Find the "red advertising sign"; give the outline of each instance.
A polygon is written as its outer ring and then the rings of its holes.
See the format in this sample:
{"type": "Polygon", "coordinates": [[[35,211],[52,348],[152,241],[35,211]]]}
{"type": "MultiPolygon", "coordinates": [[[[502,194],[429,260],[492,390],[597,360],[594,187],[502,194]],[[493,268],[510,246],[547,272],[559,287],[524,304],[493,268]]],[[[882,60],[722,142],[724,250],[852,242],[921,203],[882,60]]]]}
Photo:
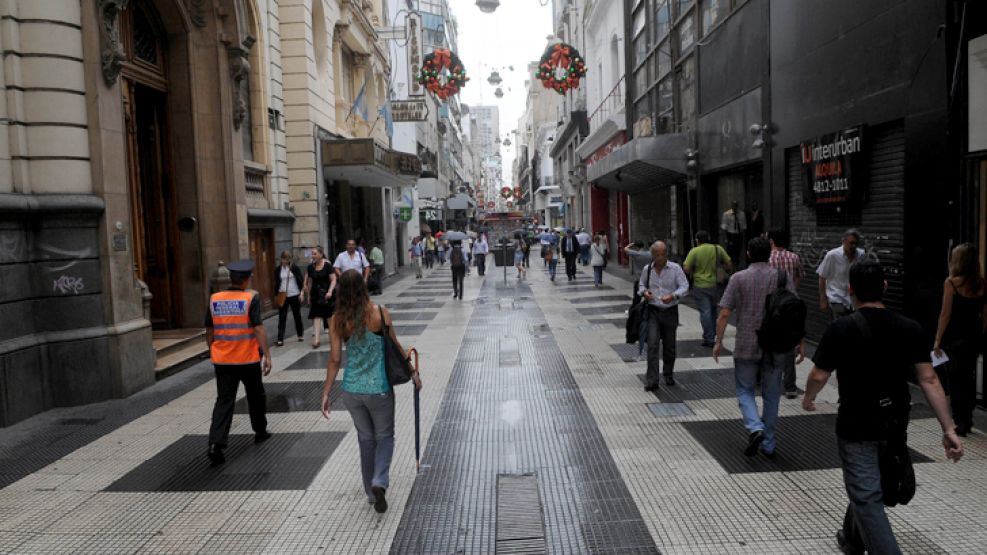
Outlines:
{"type": "Polygon", "coordinates": [[[586,165],[590,166],[609,156],[611,153],[625,145],[627,141],[626,131],[622,131],[613,137],[605,144],[596,150],[590,157],[585,160],[586,165]]]}

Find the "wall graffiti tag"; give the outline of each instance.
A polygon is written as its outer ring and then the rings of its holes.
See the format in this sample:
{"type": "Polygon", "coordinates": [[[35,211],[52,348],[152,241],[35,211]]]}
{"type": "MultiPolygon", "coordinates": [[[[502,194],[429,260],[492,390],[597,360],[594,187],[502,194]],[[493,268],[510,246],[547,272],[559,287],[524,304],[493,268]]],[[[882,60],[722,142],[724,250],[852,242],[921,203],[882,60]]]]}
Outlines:
{"type": "Polygon", "coordinates": [[[61,275],[59,278],[53,281],[53,291],[62,294],[73,294],[77,295],[85,289],[84,279],[81,277],[65,275],[61,275]]]}

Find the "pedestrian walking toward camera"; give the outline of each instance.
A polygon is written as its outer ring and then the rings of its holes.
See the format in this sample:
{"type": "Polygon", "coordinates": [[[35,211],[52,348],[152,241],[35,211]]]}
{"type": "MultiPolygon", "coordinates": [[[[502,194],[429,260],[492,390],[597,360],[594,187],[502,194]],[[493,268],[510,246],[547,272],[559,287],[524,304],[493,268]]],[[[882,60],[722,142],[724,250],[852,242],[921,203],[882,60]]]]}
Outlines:
{"type": "Polygon", "coordinates": [[[449,259],[451,268],[454,293],[453,297],[462,300],[464,279],[466,272],[467,264],[461,241],[452,241],[449,259]]]}
{"type": "Polygon", "coordinates": [[[978,251],[970,242],[955,246],[950,255],[949,276],[944,282],[943,299],[933,348],[937,356],[942,357],[944,350],[949,359],[947,363],[947,387],[957,434],[964,437],[971,431],[977,392],[977,359],[987,346],[987,285],[981,273],[978,251]]]}
{"type": "Polygon", "coordinates": [[[480,235],[478,239],[474,244],[473,251],[479,276],[485,276],[485,261],[486,257],[489,252],[489,244],[485,233],[480,235]]]}
{"type": "MultiPolygon", "coordinates": [[[[391,341],[401,348],[393,328],[390,313],[370,300],[365,282],[357,270],[347,270],[340,277],[340,294],[336,313],[330,323],[330,354],[321,403],[321,413],[327,420],[330,416],[331,408],[330,394],[341,364],[343,343],[346,345],[347,357],[342,384],[342,402],[349,412],[357,432],[360,454],[362,480],[365,494],[378,513],[387,511],[386,491],[389,486],[389,471],[394,449],[395,398],[393,389],[388,380],[384,356],[384,327],[388,327],[391,341]]],[[[416,391],[421,389],[420,379],[416,371],[412,376],[416,391]]]]}
{"type": "Polygon", "coordinates": [[[443,238],[436,238],[436,247],[437,257],[441,266],[445,266],[444,265],[446,261],[447,241],[443,238]]]}
{"type": "MultiPolygon", "coordinates": [[[[768,240],[758,237],[749,242],[747,250],[748,268],[733,274],[719,303],[720,313],[717,322],[717,333],[713,352],[714,360],[718,361],[728,320],[732,312],[736,312],[736,339],[733,353],[735,370],[736,393],[748,439],[744,453],[747,457],[756,455],[759,449],[768,457],[774,457],[776,446],[776,428],[782,385],[782,375],[788,353],[794,346],[784,349],[768,349],[761,346],[765,339],[759,335],[766,308],[766,299],[779,288],[794,292],[794,286],[783,271],[776,270],[768,264],[771,249],[768,240]],[[758,416],[755,389],[759,374],[761,376],[762,414],[758,416]]],[[[799,363],[803,357],[801,344],[799,343],[799,363]]],[[[804,328],[804,305],[801,324],[804,328]]]]}
{"type": "Polygon", "coordinates": [[[830,311],[833,319],[850,314],[853,310],[853,305],[848,292],[848,279],[850,266],[864,256],[864,250],[858,247],[861,240],[861,235],[856,229],[849,229],[843,234],[842,245],[827,252],[816,270],[819,278],[820,311],[830,311]]]}
{"type": "Polygon", "coordinates": [[[849,500],[842,528],[837,534],[838,547],[845,553],[901,554],[884,507],[907,503],[915,492],[915,477],[907,447],[907,430],[910,406],[909,379],[914,375],[943,430],[942,444],[947,458],[957,462],[963,455],[963,445],[956,433],[943,390],[930,361],[930,351],[922,329],[916,322],[886,309],[882,301],[887,285],[882,267],[875,261],[861,260],[850,268],[848,277],[851,299],[857,310],[852,316],[835,320],[826,329],[815,352],[813,368],[808,379],[802,405],[805,410],[814,412],[816,398],[834,371],[838,373],[839,403],[836,430],[845,486],[849,500]]]}
{"type": "Polygon", "coordinates": [[[425,244],[425,267],[429,269],[433,267],[436,255],[436,239],[430,232],[426,233],[424,242],[425,244]]]}
{"type": "Polygon", "coordinates": [[[681,298],[687,294],[689,285],[686,276],[680,265],[668,260],[668,246],[662,241],[656,241],[651,247],[652,263],[644,268],[638,281],[638,292],[648,303],[647,319],[648,319],[646,391],[656,391],[659,387],[659,357],[663,363],[662,372],[666,386],[674,386],[674,367],[676,356],[676,337],[679,320],[678,306],[681,298]]]}
{"type": "Polygon", "coordinates": [[[580,262],[584,267],[590,264],[590,249],[593,239],[589,233],[583,228],[581,228],[575,236],[579,245],[579,253],[578,257],[580,262]]]}
{"type": "Polygon", "coordinates": [[[683,265],[685,272],[691,275],[693,280],[692,295],[695,300],[699,314],[703,334],[702,347],[713,347],[715,343],[716,331],[716,310],[719,300],[718,271],[721,267],[727,274],[733,270],[732,260],[726,250],[721,246],[711,242],[707,231],[699,230],[695,237],[697,245],[691,249],[687,255],[683,265]]]}
{"type": "MultiPolygon", "coordinates": [[[[790,241],[787,230],[775,229],[768,232],[768,240],[771,246],[771,255],[769,259],[769,264],[772,268],[785,270],[788,280],[792,282],[795,288],[794,292],[798,296],[798,288],[804,276],[804,271],[799,255],[787,249],[790,241]]],[[[796,385],[796,354],[793,350],[787,359],[783,374],[783,386],[786,398],[795,400],[802,391],[796,385]]]]}
{"type": "Polygon", "coordinates": [[[345,244],[345,250],[338,255],[333,265],[334,272],[337,279],[346,271],[351,269],[356,270],[361,273],[365,281],[369,281],[370,273],[370,263],[365,255],[357,250],[356,242],[352,239],[348,239],[345,244]]]}
{"type": "Polygon", "coordinates": [[[272,435],[267,430],[266,399],[262,378],[271,372],[271,361],[268,340],[261,313],[261,300],[258,292],[250,289],[254,263],[247,259],[228,264],[231,285],[228,289],[211,295],[205,320],[206,336],[215,370],[217,394],[212,416],[207,456],[214,467],[225,463],[224,451],[227,447],[239,382],[243,382],[246,393],[250,420],[257,444],[266,440],[272,435]]]}
{"type": "Polygon", "coordinates": [[[332,297],[336,287],[337,278],[335,273],[325,258],[324,249],[320,246],[315,246],[312,251],[312,263],[307,267],[304,289],[304,296],[308,298],[310,304],[309,319],[313,320],[313,339],[312,348],[320,347],[320,335],[328,319],[332,317],[333,305],[332,297]]]}
{"type": "Polygon", "coordinates": [[[514,264],[517,271],[517,279],[522,279],[526,273],[524,266],[524,238],[519,237],[514,240],[514,264]]]}
{"type": "Polygon", "coordinates": [[[280,263],[274,270],[273,283],[277,292],[275,302],[278,307],[278,332],[276,346],[283,346],[286,327],[287,313],[290,308],[293,315],[295,327],[299,342],[303,341],[304,328],[301,315],[301,303],[303,299],[304,281],[300,268],[294,264],[291,252],[287,250],[281,253],[280,263]]]}
{"type": "Polygon", "coordinates": [[[561,239],[560,252],[565,262],[566,275],[569,281],[573,281],[576,277],[576,260],[580,253],[580,246],[571,229],[566,229],[565,236],[561,239]]]}
{"type": "Polygon", "coordinates": [[[600,287],[603,283],[603,272],[606,265],[607,257],[609,253],[608,247],[604,235],[597,235],[590,247],[591,263],[594,274],[594,287],[600,287]]]}
{"type": "Polygon", "coordinates": [[[411,259],[411,263],[415,271],[415,275],[416,279],[420,279],[423,277],[422,266],[422,259],[424,255],[424,249],[420,237],[416,237],[412,239],[412,244],[409,250],[409,255],[411,259]]]}
{"type": "Polygon", "coordinates": [[[550,243],[542,246],[542,253],[548,272],[551,281],[555,282],[556,273],[558,262],[558,258],[555,253],[555,247],[550,243]]]}
{"type": "Polygon", "coordinates": [[[382,284],[384,277],[384,255],[380,246],[382,242],[378,239],[373,241],[373,246],[366,258],[370,263],[370,277],[368,281],[368,286],[371,295],[378,295],[382,294],[382,284]]]}

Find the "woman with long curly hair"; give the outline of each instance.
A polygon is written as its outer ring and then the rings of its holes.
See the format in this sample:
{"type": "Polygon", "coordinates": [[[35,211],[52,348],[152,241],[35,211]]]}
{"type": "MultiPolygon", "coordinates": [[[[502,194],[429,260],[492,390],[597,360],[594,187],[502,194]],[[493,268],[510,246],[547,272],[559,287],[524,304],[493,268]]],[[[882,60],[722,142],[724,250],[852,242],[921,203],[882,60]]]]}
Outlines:
{"type": "Polygon", "coordinates": [[[969,242],[955,246],[951,253],[949,268],[949,276],[944,283],[943,301],[934,346],[935,351],[940,357],[944,349],[950,359],[947,365],[947,387],[957,434],[964,437],[971,431],[976,398],[977,360],[987,341],[987,283],[982,275],[977,248],[969,242]]]}
{"type": "MultiPolygon", "coordinates": [[[[339,370],[343,343],[347,348],[347,357],[342,386],[342,401],[350,413],[356,429],[359,443],[363,484],[368,500],[379,514],[387,510],[385,494],[389,484],[389,470],[394,448],[394,393],[387,377],[384,354],[384,327],[388,326],[391,340],[400,347],[387,310],[371,302],[366,284],[361,273],[355,270],[346,270],[339,278],[335,313],[331,319],[329,332],[331,348],[321,406],[322,415],[328,420],[330,412],[330,392],[339,370]]],[[[417,372],[412,376],[415,389],[421,389],[421,382],[417,372]]]]}

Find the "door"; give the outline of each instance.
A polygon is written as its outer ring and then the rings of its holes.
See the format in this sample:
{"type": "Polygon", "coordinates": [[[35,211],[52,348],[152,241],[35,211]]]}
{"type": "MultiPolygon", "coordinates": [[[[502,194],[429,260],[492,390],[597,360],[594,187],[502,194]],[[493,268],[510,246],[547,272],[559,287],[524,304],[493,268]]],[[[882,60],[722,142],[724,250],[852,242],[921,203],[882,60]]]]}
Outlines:
{"type": "Polygon", "coordinates": [[[250,257],[255,264],[252,280],[252,288],[260,293],[264,310],[271,310],[273,305],[272,300],[274,295],[273,272],[276,263],[274,250],[273,229],[250,229],[249,234],[250,257]]]}
{"type": "Polygon", "coordinates": [[[151,293],[151,320],[156,329],[177,327],[181,321],[178,280],[180,259],[175,255],[178,240],[174,189],[169,168],[167,110],[167,82],[164,71],[164,44],[157,17],[147,2],[133,2],[121,14],[121,38],[126,54],[121,88],[125,113],[129,183],[134,260],[138,275],[147,285],[151,293]]]}

